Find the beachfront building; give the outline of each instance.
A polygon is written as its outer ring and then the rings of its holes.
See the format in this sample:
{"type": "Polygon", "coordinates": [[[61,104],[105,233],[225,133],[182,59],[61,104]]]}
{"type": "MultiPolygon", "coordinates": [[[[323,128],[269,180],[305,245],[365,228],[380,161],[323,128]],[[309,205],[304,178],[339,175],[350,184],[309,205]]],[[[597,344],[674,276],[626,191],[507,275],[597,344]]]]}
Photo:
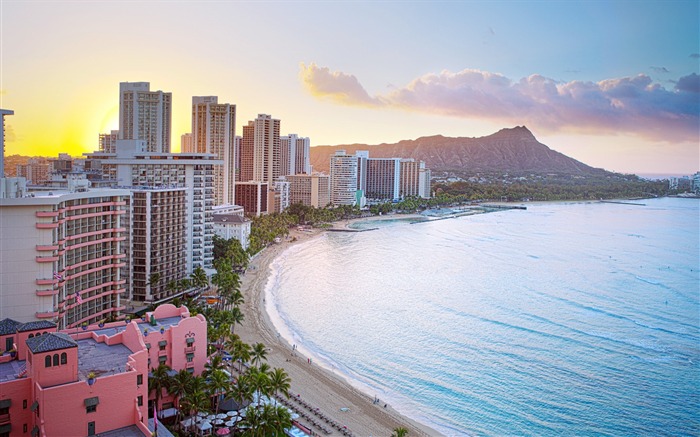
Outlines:
{"type": "Polygon", "coordinates": [[[330,159],[330,202],[335,205],[357,205],[361,203],[359,198],[365,198],[362,190],[358,189],[358,156],[346,154],[345,150],[338,150],[330,159]]]}
{"type": "Polygon", "coordinates": [[[366,190],[365,194],[368,199],[381,200],[397,200],[400,196],[400,158],[369,158],[367,161],[366,184],[366,190]]]}
{"type": "Polygon", "coordinates": [[[234,213],[213,214],[214,231],[216,235],[226,240],[234,238],[240,242],[243,249],[246,250],[249,246],[251,227],[251,220],[241,215],[234,213]]]}
{"type": "Polygon", "coordinates": [[[223,161],[219,160],[212,154],[196,153],[191,154],[175,153],[164,153],[156,154],[146,152],[144,141],[135,141],[118,140],[116,154],[98,153],[85,154],[89,161],[98,161],[104,179],[110,180],[114,185],[130,189],[134,187],[169,188],[184,188],[187,208],[185,227],[186,233],[186,271],[189,275],[196,267],[211,268],[213,260],[213,238],[212,209],[214,201],[214,167],[223,165],[223,161]]]}
{"type": "Polygon", "coordinates": [[[430,198],[430,170],[426,168],[424,161],[419,161],[409,158],[407,159],[401,159],[400,166],[400,190],[399,194],[401,198],[412,197],[430,198]]]}
{"type": "MultiPolygon", "coordinates": [[[[149,370],[161,363],[169,365],[175,372],[185,369],[195,375],[201,374],[207,359],[207,321],[202,315],[191,317],[186,307],[177,308],[172,305],[162,305],[139,321],[109,323],[59,331],[54,323],[44,321],[23,323],[7,318],[0,321],[0,342],[5,349],[15,349],[13,353],[6,352],[0,356],[0,434],[8,436],[60,436],[99,435],[109,432],[126,436],[151,436],[155,428],[148,414],[154,410],[155,391],[149,401],[149,370]]],[[[174,414],[174,399],[164,391],[159,405],[155,406],[160,418],[174,414]]]]}
{"type": "Polygon", "coordinates": [[[285,176],[280,176],[271,184],[271,188],[268,193],[268,197],[269,213],[281,213],[289,207],[290,203],[290,194],[289,196],[290,183],[286,180],[285,176]]]}
{"type": "Polygon", "coordinates": [[[246,182],[237,182],[235,186],[237,203],[244,208],[246,215],[253,216],[259,216],[268,213],[268,206],[269,194],[268,183],[257,181],[250,181],[246,182]]]}
{"type": "Polygon", "coordinates": [[[315,173],[317,174],[304,174],[290,175],[286,177],[290,184],[289,192],[290,200],[290,204],[299,203],[317,208],[325,208],[330,202],[330,177],[327,175],[315,173]]]}
{"type": "MultiPolygon", "coordinates": [[[[155,304],[175,296],[177,291],[167,286],[172,282],[187,277],[187,234],[185,225],[187,221],[187,191],[185,187],[169,187],[133,187],[130,208],[131,215],[130,244],[127,251],[127,264],[131,267],[128,271],[131,287],[131,300],[155,304]]],[[[202,252],[203,246],[193,245],[193,250],[202,252]]]]}
{"type": "Polygon", "coordinates": [[[172,93],[160,91],[150,91],[150,82],[121,82],[120,86],[119,115],[119,140],[144,140],[146,144],[146,151],[154,153],[170,153],[171,147],[172,93]]]}
{"type": "Polygon", "coordinates": [[[214,204],[235,204],[235,138],[236,106],[228,103],[219,104],[217,96],[193,96],[192,101],[192,142],[193,152],[213,154],[224,163],[214,167],[214,204]]]}
{"type": "Polygon", "coordinates": [[[44,320],[53,322],[61,329],[94,322],[103,318],[119,318],[122,307],[121,299],[126,290],[122,269],[125,265],[124,243],[127,237],[125,225],[126,204],[131,194],[128,190],[103,189],[99,190],[35,192],[30,196],[0,199],[0,307],[0,318],[8,317],[24,322],[44,320]]]}

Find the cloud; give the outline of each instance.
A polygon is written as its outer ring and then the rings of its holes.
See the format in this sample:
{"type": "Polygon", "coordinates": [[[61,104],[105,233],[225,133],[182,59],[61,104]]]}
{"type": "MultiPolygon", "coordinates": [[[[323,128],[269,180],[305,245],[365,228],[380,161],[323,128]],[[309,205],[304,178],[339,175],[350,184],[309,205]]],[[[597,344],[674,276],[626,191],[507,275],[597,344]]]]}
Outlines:
{"type": "Polygon", "coordinates": [[[355,76],[345,74],[341,72],[331,72],[327,67],[318,67],[315,63],[311,63],[307,68],[302,62],[300,76],[304,84],[313,96],[324,98],[329,98],[341,104],[352,105],[375,106],[381,104],[378,100],[369,96],[355,76]]]}
{"type": "Polygon", "coordinates": [[[678,79],[673,90],[667,90],[644,74],[595,82],[578,81],[562,82],[536,74],[514,81],[500,74],[468,69],[456,73],[447,71],[427,74],[415,79],[403,87],[395,88],[382,95],[370,96],[355,76],[311,64],[307,67],[302,64],[302,80],[314,96],[328,98],[346,105],[353,105],[392,108],[472,119],[485,119],[505,123],[525,124],[540,131],[557,132],[579,132],[605,134],[628,133],[656,140],[680,141],[697,140],[699,128],[700,98],[700,77],[695,73],[678,79]]]}
{"type": "Polygon", "coordinates": [[[656,66],[651,66],[650,69],[658,73],[668,73],[670,72],[666,67],[660,66],[662,67],[656,66]]]}
{"type": "Polygon", "coordinates": [[[693,53],[688,56],[691,58],[696,59],[700,59],[700,53],[693,53]]]}

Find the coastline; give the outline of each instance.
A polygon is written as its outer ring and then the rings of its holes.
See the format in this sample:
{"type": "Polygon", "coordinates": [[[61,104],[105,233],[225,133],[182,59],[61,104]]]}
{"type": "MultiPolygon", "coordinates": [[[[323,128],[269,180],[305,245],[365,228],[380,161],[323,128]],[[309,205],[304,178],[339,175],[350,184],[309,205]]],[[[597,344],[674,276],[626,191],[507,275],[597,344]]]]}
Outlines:
{"type": "MultiPolygon", "coordinates": [[[[252,259],[247,272],[241,278],[241,290],[246,300],[243,307],[245,318],[243,325],[236,327],[235,331],[243,341],[251,344],[261,342],[266,345],[268,352],[268,362],[271,367],[279,367],[285,369],[291,379],[290,395],[299,396],[314,408],[318,407],[326,416],[347,427],[354,436],[389,436],[395,427],[405,427],[411,436],[432,436],[441,435],[437,431],[401,414],[388,405],[384,408],[384,402],[374,403],[374,397],[361,391],[340,376],[312,362],[298,350],[292,351],[292,346],[284,338],[279,336],[265,307],[265,288],[269,278],[270,266],[274,260],[292,245],[318,238],[325,230],[314,229],[310,231],[290,230],[289,238],[266,248],[252,259]]],[[[351,223],[368,219],[361,218],[336,222],[333,228],[347,228],[351,223]]],[[[307,419],[299,418],[300,423],[320,435],[324,435],[321,430],[311,425],[307,419]]],[[[368,218],[371,220],[394,219],[396,215],[368,218]]],[[[331,428],[331,435],[343,435],[340,431],[331,428]]],[[[410,215],[397,215],[402,218],[410,218],[410,215]]]]}

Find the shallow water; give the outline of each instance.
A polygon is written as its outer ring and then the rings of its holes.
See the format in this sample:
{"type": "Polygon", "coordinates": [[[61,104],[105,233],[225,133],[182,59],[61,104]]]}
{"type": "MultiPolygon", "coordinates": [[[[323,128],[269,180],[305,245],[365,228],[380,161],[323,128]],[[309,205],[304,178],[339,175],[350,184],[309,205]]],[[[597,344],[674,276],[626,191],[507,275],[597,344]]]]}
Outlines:
{"type": "Polygon", "coordinates": [[[641,201],[645,206],[593,203],[532,203],[526,211],[504,211],[415,224],[405,220],[388,220],[364,225],[380,229],[358,233],[330,233],[290,248],[273,263],[267,303],[277,330],[320,363],[342,375],[371,395],[445,434],[522,435],[600,434],[695,435],[700,434],[700,303],[700,213],[697,200],[667,198],[641,201]]]}

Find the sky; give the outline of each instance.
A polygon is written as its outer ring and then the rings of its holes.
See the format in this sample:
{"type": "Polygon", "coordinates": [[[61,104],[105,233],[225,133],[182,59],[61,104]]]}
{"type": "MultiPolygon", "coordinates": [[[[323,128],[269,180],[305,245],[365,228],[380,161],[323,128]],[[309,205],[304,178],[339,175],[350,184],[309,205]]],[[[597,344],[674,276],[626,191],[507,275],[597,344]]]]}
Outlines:
{"type": "Polygon", "coordinates": [[[237,107],[237,133],[260,113],[281,119],[281,133],[311,137],[311,146],[360,143],[379,144],[433,135],[476,137],[489,135],[503,128],[526,125],[542,144],[587,164],[620,173],[688,175],[700,170],[700,7],[699,1],[277,1],[64,1],[0,0],[0,108],[16,111],[6,118],[6,154],[55,156],[61,152],[77,155],[97,149],[98,135],[118,128],[119,82],[150,82],[151,89],[173,93],[173,152],[180,149],[180,135],[191,130],[191,96],[213,95],[237,107]]]}

